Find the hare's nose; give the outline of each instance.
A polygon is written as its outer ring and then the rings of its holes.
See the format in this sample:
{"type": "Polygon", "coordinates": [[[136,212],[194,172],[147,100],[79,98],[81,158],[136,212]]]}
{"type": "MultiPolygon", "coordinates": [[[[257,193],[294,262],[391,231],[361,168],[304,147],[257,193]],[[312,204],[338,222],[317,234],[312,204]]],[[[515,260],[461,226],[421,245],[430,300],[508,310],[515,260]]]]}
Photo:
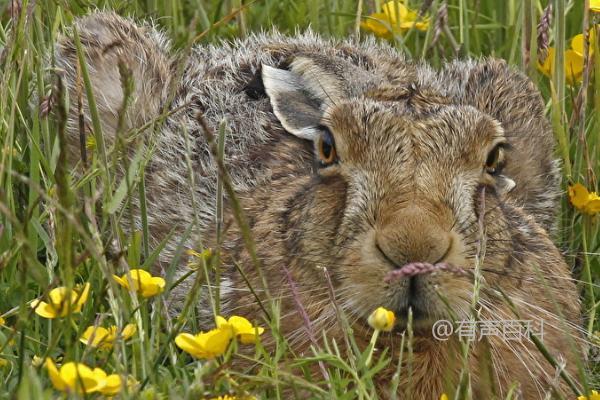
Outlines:
{"type": "Polygon", "coordinates": [[[391,264],[398,268],[412,262],[422,262],[434,264],[443,261],[449,253],[452,246],[452,237],[439,223],[426,213],[416,208],[412,207],[394,215],[388,223],[376,230],[376,246],[379,253],[391,264]]]}

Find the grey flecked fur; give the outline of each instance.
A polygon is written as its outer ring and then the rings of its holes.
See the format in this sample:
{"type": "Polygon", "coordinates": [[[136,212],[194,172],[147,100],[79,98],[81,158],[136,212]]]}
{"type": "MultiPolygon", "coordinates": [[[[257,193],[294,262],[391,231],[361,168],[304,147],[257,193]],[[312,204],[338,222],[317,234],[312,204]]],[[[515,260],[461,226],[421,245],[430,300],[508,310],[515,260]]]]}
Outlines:
{"type": "MultiPolygon", "coordinates": [[[[412,232],[402,232],[402,224],[444,240],[439,228],[453,230],[457,220],[460,240],[464,246],[460,267],[470,266],[473,247],[477,240],[475,195],[482,185],[491,188],[483,194],[496,206],[486,211],[491,235],[496,234],[487,263],[501,272],[487,277],[490,282],[508,275],[502,285],[548,312],[554,304],[542,295],[544,286],[533,272],[539,267],[558,277],[550,288],[560,294],[572,328],[578,323],[578,300],[564,261],[547,236],[553,229],[557,206],[559,167],[553,156],[553,138],[540,95],[531,81],[502,61],[493,59],[452,61],[438,71],[423,63],[411,63],[390,46],[368,39],[363,42],[328,40],[308,31],[289,38],[276,32],[256,34],[230,43],[195,46],[187,60],[171,53],[169,41],[151,26],[139,26],[112,13],[97,13],[76,21],[87,55],[107,143],[112,144],[122,96],[117,63],[122,60],[133,72],[136,89],[132,106],[128,109],[126,129],[142,126],[166,109],[176,110],[155,133],[147,129],[144,139],[154,152],[146,169],[148,220],[153,245],[175,227],[175,234],[159,257],[161,268],[171,263],[178,243],[189,224],[197,218],[198,225],[183,247],[197,248],[198,241],[214,242],[217,171],[197,117],[201,114],[215,132],[222,121],[227,123],[225,162],[250,223],[268,274],[271,289],[282,290],[281,265],[288,266],[301,288],[317,289],[322,282],[313,269],[342,255],[366,269],[365,275],[341,262],[332,274],[342,289],[361,287],[341,304],[360,317],[375,307],[373,287],[386,293],[375,300],[394,302],[403,288],[381,288],[379,276],[390,266],[359,246],[360,238],[389,241],[392,254],[412,232]],[[280,104],[281,113],[293,120],[293,112],[280,93],[270,99],[262,88],[262,65],[293,72],[307,83],[303,105],[306,116],[293,121],[301,125],[323,110],[337,128],[355,135],[356,143],[346,137],[346,146],[355,152],[347,166],[340,165],[337,175],[313,173],[314,156],[303,141],[289,132],[299,127],[291,123],[286,133],[271,104],[280,104]],[[500,177],[482,174],[480,158],[485,146],[476,140],[505,138],[512,148],[506,152],[506,169],[500,177]],[[429,187],[420,181],[422,198],[413,199],[410,188],[419,180],[403,169],[403,162],[431,180],[429,187]],[[462,175],[435,171],[442,164],[458,169],[471,168],[462,175]],[[351,112],[362,115],[363,129],[355,133],[351,112]],[[190,188],[186,136],[189,141],[194,185],[190,188]],[[417,154],[427,154],[437,165],[412,159],[417,154]],[[418,216],[432,223],[429,232],[418,216]],[[364,143],[373,148],[351,148],[364,143]],[[380,221],[394,221],[391,228],[380,221]],[[317,202],[326,197],[328,205],[317,202]]],[[[232,226],[223,244],[223,309],[258,313],[252,298],[241,300],[234,291],[244,286],[232,263],[249,261],[236,227],[232,226]]],[[[71,99],[77,99],[76,59],[72,41],[65,37],[58,43],[57,63],[64,69],[71,99]]],[[[72,162],[79,158],[76,102],[72,101],[69,117],[72,162]]],[[[191,283],[188,279],[171,292],[174,314],[189,292],[191,283]]],[[[332,313],[314,304],[312,319],[325,326],[332,313]]],[[[206,328],[213,315],[207,303],[197,305],[206,328]]],[[[301,336],[302,321],[289,324],[293,340],[301,336]]],[[[415,240],[414,250],[427,257],[427,241],[415,240]]],[[[439,363],[439,344],[433,344],[430,356],[439,363]]],[[[429,360],[421,363],[423,379],[427,379],[429,360]]],[[[516,367],[507,378],[522,379],[516,367]]],[[[562,350],[560,335],[557,331],[555,347],[562,350]]],[[[537,388],[523,382],[530,394],[537,388]]],[[[178,276],[186,272],[184,267],[177,269],[178,276]]],[[[89,111],[84,112],[89,125],[89,111]]]]}

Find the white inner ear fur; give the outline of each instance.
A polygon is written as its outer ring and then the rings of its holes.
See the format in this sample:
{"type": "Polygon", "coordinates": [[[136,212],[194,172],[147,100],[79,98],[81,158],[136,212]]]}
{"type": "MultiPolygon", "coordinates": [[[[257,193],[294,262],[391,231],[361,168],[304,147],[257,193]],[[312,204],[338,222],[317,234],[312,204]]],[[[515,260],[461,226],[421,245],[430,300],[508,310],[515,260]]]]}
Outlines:
{"type": "Polygon", "coordinates": [[[264,86],[269,97],[277,92],[293,92],[302,90],[303,84],[299,76],[289,71],[268,66],[269,65],[262,65],[262,77],[264,86]]]}
{"type": "Polygon", "coordinates": [[[316,104],[316,101],[309,96],[310,89],[302,77],[293,72],[262,65],[262,78],[266,93],[270,100],[275,115],[287,131],[300,138],[307,140],[315,140],[320,133],[317,127],[322,114],[320,105],[316,104]]]}
{"type": "Polygon", "coordinates": [[[503,192],[507,193],[514,189],[516,185],[515,181],[507,176],[505,175],[500,175],[499,177],[501,178],[502,182],[502,186],[501,188],[503,192]]]}

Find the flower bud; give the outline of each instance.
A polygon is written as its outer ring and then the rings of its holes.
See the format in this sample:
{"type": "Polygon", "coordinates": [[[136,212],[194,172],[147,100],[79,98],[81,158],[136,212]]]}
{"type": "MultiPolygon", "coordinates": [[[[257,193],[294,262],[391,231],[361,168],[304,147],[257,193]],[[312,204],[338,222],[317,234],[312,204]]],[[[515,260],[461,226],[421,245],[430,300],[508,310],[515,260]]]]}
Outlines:
{"type": "Polygon", "coordinates": [[[395,321],[395,316],[393,312],[382,307],[379,307],[371,313],[371,314],[368,318],[368,323],[372,328],[376,330],[387,331],[391,331],[394,325],[395,321]]]}

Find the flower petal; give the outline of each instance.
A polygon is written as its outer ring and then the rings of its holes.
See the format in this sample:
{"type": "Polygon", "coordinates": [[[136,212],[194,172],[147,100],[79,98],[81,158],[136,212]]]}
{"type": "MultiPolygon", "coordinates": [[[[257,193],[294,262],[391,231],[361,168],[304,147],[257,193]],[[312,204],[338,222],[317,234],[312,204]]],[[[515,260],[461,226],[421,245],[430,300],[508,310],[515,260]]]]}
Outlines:
{"type": "Polygon", "coordinates": [[[243,333],[239,334],[238,337],[241,343],[246,345],[250,344],[254,344],[257,342],[259,335],[260,335],[264,332],[264,328],[260,327],[256,327],[255,331],[251,332],[243,333]]]}
{"type": "Polygon", "coordinates": [[[99,379],[98,374],[85,365],[80,363],[68,362],[61,367],[60,371],[60,375],[69,387],[71,389],[75,389],[79,394],[82,391],[86,393],[91,393],[97,391],[105,385],[104,379],[99,379]]]}
{"type": "Polygon", "coordinates": [[[131,289],[130,284],[133,284],[133,289],[137,291],[142,297],[151,297],[163,292],[166,285],[165,280],[161,277],[154,277],[148,272],[142,269],[132,269],[131,271],[121,277],[113,275],[113,279],[122,286],[128,289],[131,289]]]}
{"type": "MultiPolygon", "coordinates": [[[[583,56],[584,54],[584,39],[583,34],[579,34],[574,36],[571,40],[571,46],[572,50],[583,56]]],[[[592,47],[590,47],[591,51],[592,47]]]]}
{"type": "Polygon", "coordinates": [[[105,380],[106,384],[100,391],[103,394],[109,396],[113,396],[119,393],[121,389],[121,385],[122,385],[120,376],[116,374],[112,374],[107,376],[105,380]]]}
{"type": "Polygon", "coordinates": [[[94,368],[92,371],[92,372],[94,376],[97,380],[102,380],[106,379],[107,375],[106,372],[99,368],[94,368]]]}
{"type": "Polygon", "coordinates": [[[217,328],[224,329],[225,327],[229,327],[233,329],[233,334],[237,336],[242,344],[252,344],[256,343],[258,336],[264,332],[264,328],[260,327],[254,327],[250,321],[243,317],[237,316],[231,316],[227,322],[223,322],[226,320],[222,317],[217,317],[217,328]]]}
{"type": "Polygon", "coordinates": [[[217,328],[205,333],[200,333],[195,336],[187,333],[180,334],[175,338],[176,345],[196,358],[210,359],[221,355],[226,351],[233,335],[232,329],[227,327],[223,329],[217,328]]]}
{"type": "Polygon", "coordinates": [[[600,213],[600,199],[593,199],[595,200],[591,200],[585,205],[584,210],[585,213],[592,215],[598,213],[600,213]]]}
{"type": "Polygon", "coordinates": [[[163,290],[164,289],[152,282],[145,282],[147,283],[142,284],[140,289],[139,292],[142,296],[146,298],[154,296],[160,294],[163,290]]]}
{"type": "Polygon", "coordinates": [[[376,36],[386,38],[391,38],[392,31],[391,30],[391,23],[385,13],[375,13],[365,18],[365,19],[361,24],[361,28],[373,32],[376,36]]]}
{"type": "Polygon", "coordinates": [[[229,344],[233,336],[231,329],[226,328],[224,329],[215,329],[203,334],[202,338],[198,337],[197,339],[199,343],[203,343],[206,351],[211,354],[211,358],[222,355],[226,351],[229,344]]]}
{"type": "Polygon", "coordinates": [[[229,324],[225,318],[221,316],[216,316],[215,319],[215,321],[217,328],[221,328],[225,326],[228,326],[229,324]]]}
{"type": "Polygon", "coordinates": [[[188,333],[181,333],[176,336],[175,341],[176,345],[181,349],[186,352],[194,356],[199,354],[200,347],[195,336],[188,333]]]}
{"type": "Polygon", "coordinates": [[[45,365],[48,372],[49,377],[55,389],[62,391],[67,391],[68,387],[67,383],[63,380],[55,364],[50,358],[46,358],[45,365]]]}
{"type": "Polygon", "coordinates": [[[551,77],[552,75],[554,63],[554,56],[555,50],[553,47],[549,47],[547,51],[546,57],[543,63],[538,63],[538,69],[543,74],[548,77],[551,77]]]}
{"type": "Polygon", "coordinates": [[[165,280],[161,277],[153,277],[149,279],[147,283],[145,283],[147,286],[152,288],[153,295],[159,294],[163,292],[166,284],[165,280]]]}
{"type": "MultiPolygon", "coordinates": [[[[51,304],[58,306],[60,306],[64,303],[66,302],[67,293],[68,294],[73,297],[74,293],[68,291],[66,287],[58,287],[51,290],[50,291],[48,295],[51,304]]],[[[68,299],[72,301],[75,299],[68,299]]]]}
{"type": "Polygon", "coordinates": [[[409,15],[409,11],[407,7],[403,4],[395,0],[393,0],[384,4],[382,7],[383,12],[391,23],[393,25],[399,22],[401,22],[407,19],[409,15]]]}
{"type": "Polygon", "coordinates": [[[135,324],[127,324],[123,329],[122,333],[121,331],[121,335],[123,338],[123,340],[126,340],[130,338],[136,333],[137,329],[137,328],[135,324]]]}
{"type": "Polygon", "coordinates": [[[39,300],[35,300],[31,303],[31,307],[34,309],[35,313],[39,315],[44,318],[51,319],[58,317],[58,313],[56,311],[53,306],[45,302],[39,300]]]}
{"type": "Polygon", "coordinates": [[[573,206],[580,209],[585,206],[589,199],[589,193],[586,187],[580,183],[576,183],[568,188],[568,192],[570,200],[573,206]]]}
{"type": "Polygon", "coordinates": [[[239,332],[245,332],[249,330],[252,330],[253,328],[252,324],[245,318],[238,316],[233,316],[231,317],[230,317],[228,322],[232,325],[236,334],[239,332]]]}
{"type": "Polygon", "coordinates": [[[567,81],[571,84],[581,81],[584,68],[584,60],[582,55],[573,50],[569,49],[564,52],[565,62],[565,77],[567,81]]]}
{"type": "Polygon", "coordinates": [[[130,270],[129,275],[132,279],[140,282],[144,282],[152,278],[152,276],[148,271],[141,269],[134,269],[130,270]]]}
{"type": "Polygon", "coordinates": [[[77,311],[80,311],[82,307],[87,300],[89,295],[90,287],[90,283],[86,282],[83,287],[81,291],[79,293],[76,302],[78,309],[77,311]]]}
{"type": "Polygon", "coordinates": [[[89,326],[84,332],[81,337],[80,341],[88,346],[94,347],[98,347],[102,345],[110,347],[112,341],[110,338],[109,332],[106,328],[102,327],[89,326]]]}
{"type": "Polygon", "coordinates": [[[126,274],[122,277],[116,276],[118,275],[113,275],[113,279],[121,286],[127,289],[129,289],[129,283],[126,278],[126,274]]]}

